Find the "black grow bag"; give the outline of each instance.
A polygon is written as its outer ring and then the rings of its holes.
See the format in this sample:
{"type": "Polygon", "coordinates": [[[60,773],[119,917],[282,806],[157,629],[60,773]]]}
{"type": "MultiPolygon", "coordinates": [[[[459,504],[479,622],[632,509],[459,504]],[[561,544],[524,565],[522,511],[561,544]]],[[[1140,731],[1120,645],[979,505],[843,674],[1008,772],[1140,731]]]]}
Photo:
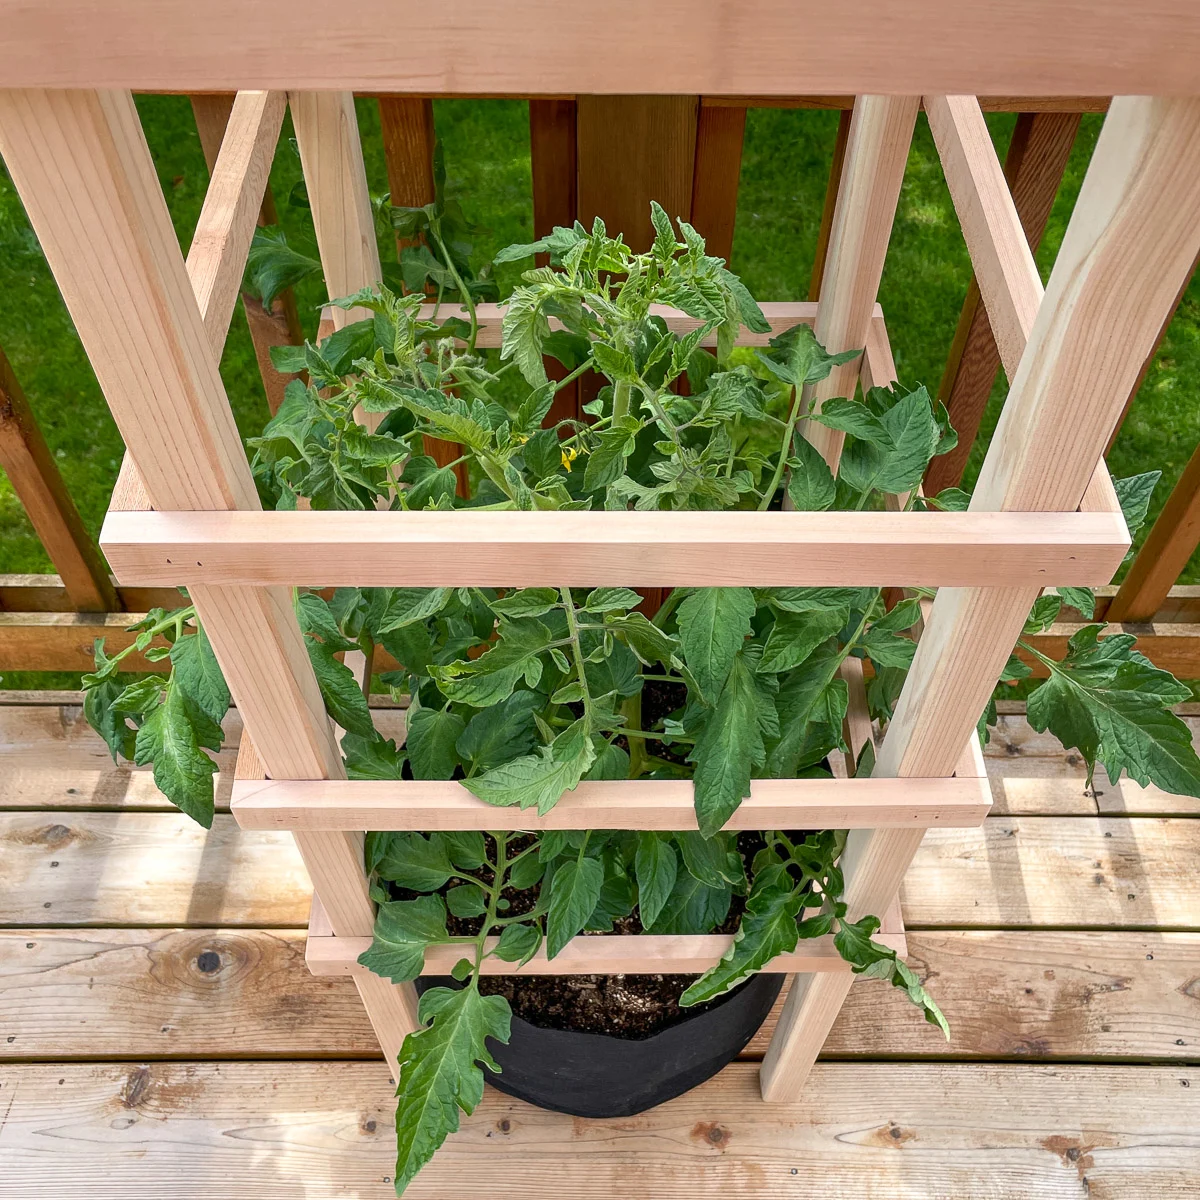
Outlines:
{"type": "MultiPolygon", "coordinates": [[[[705,1009],[647,1037],[635,1040],[603,1034],[540,1028],[514,1015],[509,1045],[488,1044],[503,1073],[486,1072],[487,1081],[500,1091],[546,1109],[589,1118],[627,1117],[646,1110],[686,1092],[718,1073],[747,1045],[769,1013],[782,988],[785,975],[761,972],[705,1009]]],[[[415,981],[419,993],[435,986],[462,987],[450,977],[420,977],[415,981]]]]}

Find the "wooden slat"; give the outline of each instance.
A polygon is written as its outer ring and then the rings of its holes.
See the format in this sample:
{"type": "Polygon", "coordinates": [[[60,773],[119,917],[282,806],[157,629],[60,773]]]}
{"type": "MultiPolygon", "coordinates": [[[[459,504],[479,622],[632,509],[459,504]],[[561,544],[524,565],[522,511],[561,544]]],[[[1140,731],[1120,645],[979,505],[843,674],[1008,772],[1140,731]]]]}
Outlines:
{"type": "MultiPolygon", "coordinates": [[[[286,385],[297,376],[278,372],[269,358],[273,346],[302,344],[303,336],[294,295],[289,287],[274,298],[270,309],[263,307],[260,296],[243,290],[241,299],[269,409],[273,416],[281,405],[286,385]]],[[[220,150],[234,102],[235,93],[203,93],[189,96],[205,159],[211,175],[220,150]]],[[[269,183],[266,184],[258,216],[259,226],[278,225],[278,216],[269,183]]]]}
{"type": "MultiPolygon", "coordinates": [[[[850,128],[821,287],[822,299],[814,329],[817,338],[827,350],[839,352],[864,346],[868,337],[920,97],[863,95],[856,102],[850,128]]],[[[820,403],[831,397],[853,395],[861,364],[855,361],[835,366],[826,380],[804,388],[805,399],[820,403]]],[[[836,468],[844,434],[806,421],[802,432],[836,468]]]]}
{"type": "Polygon", "coordinates": [[[100,541],[119,580],[126,583],[207,585],[270,584],[465,586],[599,585],[617,580],[629,586],[817,585],[994,586],[1091,585],[1110,578],[1127,550],[1129,538],[1120,514],[989,512],[828,513],[654,512],[494,512],[468,510],[449,512],[198,512],[108,513],[100,541]]]}
{"type": "MultiPolygon", "coordinates": [[[[760,1105],[753,1064],[735,1064],[693,1092],[640,1115],[618,1121],[589,1121],[533,1108],[488,1089],[480,1105],[405,1192],[411,1200],[457,1200],[481,1194],[501,1200],[597,1200],[619,1194],[668,1200],[792,1200],[817,1193],[832,1200],[881,1200],[938,1194],[1008,1200],[1143,1196],[1183,1199],[1200,1187],[1200,1071],[1188,1066],[1159,1067],[829,1063],[816,1068],[810,1097],[773,1110],[760,1105]]],[[[281,1197],[345,1194],[382,1197],[390,1188],[395,1156],[392,1103],[385,1068],[372,1063],[14,1064],[0,1082],[7,1120],[0,1138],[9,1189],[24,1197],[68,1194],[85,1186],[94,1197],[125,1197],[160,1179],[177,1200],[206,1200],[237,1191],[281,1197]]]]}
{"type": "MultiPolygon", "coordinates": [[[[191,1058],[370,1058],[376,1055],[377,1040],[349,978],[312,976],[304,963],[305,932],[301,929],[153,929],[53,930],[31,928],[0,931],[0,1059],[191,1058]]],[[[1193,994],[1200,935],[1171,933],[946,931],[908,934],[908,961],[933,990],[953,1029],[950,1043],[918,1018],[899,991],[873,980],[856,980],[825,1047],[824,1057],[924,1057],[1191,1061],[1200,1042],[1200,1015],[1193,994]]],[[[747,1058],[761,1057],[781,1007],[780,1003],[744,1052],[747,1058]]]]}
{"type": "MultiPolygon", "coordinates": [[[[7,886],[0,895],[0,924],[24,928],[31,925],[300,926],[307,922],[311,892],[300,858],[284,832],[238,829],[232,818],[218,813],[210,833],[176,812],[11,812],[0,814],[0,870],[7,886]]],[[[970,927],[1159,928],[1184,931],[1200,930],[1200,881],[1193,867],[1200,848],[1200,823],[1189,818],[1113,817],[993,817],[979,830],[937,829],[927,835],[906,878],[902,916],[906,927],[970,927]]]]}
{"type": "MultiPolygon", "coordinates": [[[[74,612],[74,606],[60,576],[53,574],[13,573],[0,575],[0,611],[17,612],[74,612]]],[[[122,588],[116,586],[110,575],[109,580],[116,590],[118,606],[129,613],[140,614],[155,606],[170,607],[175,605],[180,597],[176,589],[156,589],[122,588]]]]}
{"type": "MultiPolygon", "coordinates": [[[[681,935],[615,934],[577,937],[550,960],[544,946],[523,967],[491,957],[481,964],[481,974],[508,975],[654,974],[666,971],[683,974],[699,974],[716,965],[733,945],[733,935],[681,935]]],[[[319,976],[369,974],[356,960],[371,947],[372,938],[309,937],[305,960],[312,973],[319,976]]],[[[831,936],[804,941],[796,951],[773,958],[763,969],[776,972],[850,972],[850,966],[839,956],[831,936]]],[[[424,975],[448,975],[463,956],[462,945],[430,946],[425,953],[424,975]]],[[[903,956],[907,951],[904,934],[883,928],[875,939],[903,956]]],[[[489,952],[498,944],[499,938],[488,939],[489,952]]]]}
{"type": "MultiPolygon", "coordinates": [[[[1111,96],[1026,96],[980,95],[979,99],[983,112],[1036,113],[1103,113],[1107,111],[1111,96]]],[[[830,95],[780,96],[747,95],[743,96],[706,94],[701,96],[701,107],[756,107],[850,111],[856,97],[852,94],[830,95]]]]}
{"type": "Polygon", "coordinates": [[[650,201],[657,200],[672,218],[689,219],[692,199],[699,103],[697,95],[579,95],[577,99],[578,217],[589,229],[596,215],[602,218],[611,234],[623,233],[627,245],[640,252],[648,249],[654,235],[650,217],[650,201]]]}
{"type": "Polygon", "coordinates": [[[0,465],[60,578],[74,609],[100,613],[120,607],[118,598],[101,557],[78,512],[5,352],[0,348],[0,465]]]}
{"type": "Polygon", "coordinates": [[[1129,569],[1120,589],[1108,608],[1108,619],[1116,621],[1143,622],[1153,617],[1200,543],[1200,446],[1193,453],[1129,569]]]}
{"type": "MultiPolygon", "coordinates": [[[[433,173],[434,128],[432,99],[389,94],[379,98],[380,123],[391,205],[397,207],[420,207],[433,202],[435,191],[433,173]]],[[[413,243],[397,237],[397,250],[413,243]]]]}
{"type": "Polygon", "coordinates": [[[733,107],[701,108],[698,113],[690,222],[706,240],[708,253],[731,262],[745,127],[746,109],[733,107]]]}
{"type": "Polygon", "coordinates": [[[839,189],[840,189],[851,122],[851,108],[847,107],[840,113],[817,238],[808,295],[810,300],[819,301],[821,285],[823,279],[839,189]]]}
{"type": "Polygon", "coordinates": [[[235,100],[188,254],[187,268],[215,357],[220,358],[242,280],[253,234],[259,219],[276,146],[286,108],[284,92],[240,92],[235,100]]]}
{"type": "MultiPolygon", "coordinates": [[[[954,449],[933,459],[925,475],[925,489],[929,495],[959,484],[977,434],[1001,360],[976,281],[973,275],[939,388],[939,398],[947,407],[960,441],[954,449]]],[[[1034,251],[1039,247],[1081,121],[1078,113],[1023,111],[1018,117],[1006,156],[1004,173],[1026,237],[1034,251]]]]}
{"type": "Polygon", "coordinates": [[[1130,25],[1128,5],[1111,0],[1066,7],[1000,0],[968,15],[952,0],[915,0],[899,9],[887,0],[857,0],[852,6],[825,10],[746,0],[733,22],[725,5],[708,0],[676,10],[651,10],[638,0],[610,0],[601,26],[589,11],[506,0],[477,8],[448,39],[442,14],[421,8],[406,10],[403,37],[395,34],[396,9],[384,0],[364,0],[353,23],[314,0],[266,0],[251,6],[227,0],[204,6],[163,5],[155,0],[115,0],[99,11],[86,4],[64,11],[5,0],[0,13],[6,36],[0,56],[0,75],[10,87],[125,87],[193,91],[231,89],[241,86],[408,91],[419,95],[629,93],[650,87],[664,94],[794,95],[799,81],[813,95],[921,92],[1024,95],[1186,94],[1194,84],[1194,63],[1200,55],[1200,17],[1189,0],[1163,0],[1130,25]],[[365,37],[362,30],[392,31],[393,36],[365,37]],[[670,32],[672,53],[663,53],[663,37],[670,32]]]}
{"type": "MultiPolygon", "coordinates": [[[[238,780],[234,787],[233,810],[243,828],[318,830],[386,829],[427,831],[461,829],[654,829],[674,831],[696,828],[692,780],[583,781],[544,815],[521,809],[499,809],[476,798],[457,782],[322,781],[238,780]]],[[[985,780],[966,778],[911,781],[861,779],[753,780],[750,793],[724,828],[732,829],[853,828],[978,824],[991,801],[985,780]]]]}
{"type": "Polygon", "coordinates": [[[974,96],[926,96],[923,101],[1001,359],[1011,379],[1015,376],[1042,299],[1043,289],[1027,236],[995,152],[983,114],[974,96]]]}

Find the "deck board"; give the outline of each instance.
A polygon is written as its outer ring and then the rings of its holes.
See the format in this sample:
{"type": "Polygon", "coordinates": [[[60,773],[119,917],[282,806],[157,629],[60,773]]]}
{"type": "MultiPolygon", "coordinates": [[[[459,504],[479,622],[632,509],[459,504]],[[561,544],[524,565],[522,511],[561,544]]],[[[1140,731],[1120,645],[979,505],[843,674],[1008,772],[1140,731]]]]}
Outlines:
{"type": "MultiPolygon", "coordinates": [[[[755,1196],[756,1200],[894,1200],[898,1197],[987,1197],[991,1200],[1077,1200],[1081,1196],[1193,1197],[1200,1186],[1200,1068],[842,1063],[818,1065],[800,1102],[763,1106],[753,1064],[736,1064],[693,1092],[636,1118],[588,1122],[539,1110],[492,1092],[406,1193],[408,1200],[601,1200],[712,1200],[755,1196]]],[[[14,1065],[0,1081],[0,1154],[4,1161],[6,1198],[68,1195],[85,1188],[90,1196],[169,1195],[175,1200],[239,1200],[258,1191],[271,1197],[389,1197],[393,1153],[388,1079],[383,1063],[14,1065]]]]}

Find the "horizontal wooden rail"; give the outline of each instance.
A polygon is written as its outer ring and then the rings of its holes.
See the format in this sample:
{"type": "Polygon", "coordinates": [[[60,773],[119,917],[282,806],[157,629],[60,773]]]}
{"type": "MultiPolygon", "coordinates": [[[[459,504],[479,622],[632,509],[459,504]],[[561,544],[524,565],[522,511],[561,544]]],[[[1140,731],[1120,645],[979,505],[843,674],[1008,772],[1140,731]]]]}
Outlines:
{"type": "MultiPolygon", "coordinates": [[[[238,779],[233,786],[231,809],[242,828],[312,831],[365,830],[451,831],[464,830],[638,829],[680,831],[696,829],[692,780],[631,780],[582,782],[543,817],[535,811],[487,805],[454,781],[284,780],[238,779]]],[[[976,826],[987,813],[991,800],[986,778],[971,776],[933,779],[768,779],[752,781],[751,792],[724,827],[733,830],[961,826],[976,826]]]]}
{"type": "Polygon", "coordinates": [[[452,512],[109,512],[100,543],[122,584],[305,584],[325,586],[595,586],[617,582],[630,586],[1000,586],[1107,584],[1129,547],[1128,535],[1119,512],[1065,513],[556,512],[460,511],[452,512]]]}
{"type": "MultiPolygon", "coordinates": [[[[734,942],[734,934],[685,935],[628,934],[577,936],[554,959],[547,958],[544,944],[528,963],[520,967],[493,957],[483,959],[480,972],[485,975],[540,975],[701,973],[718,963],[734,942]]],[[[369,974],[368,969],[359,965],[356,959],[372,945],[369,937],[309,936],[306,947],[306,963],[313,976],[369,974]]],[[[801,942],[796,951],[774,958],[762,970],[776,973],[849,972],[851,968],[837,952],[831,935],[801,942]]],[[[464,954],[465,945],[433,945],[426,949],[423,975],[448,975],[464,954]]],[[[885,927],[873,939],[903,956],[907,955],[906,935],[885,927]]],[[[488,938],[488,949],[493,949],[499,938],[488,938]]]]}
{"type": "Polygon", "coordinates": [[[445,16],[437,6],[361,0],[351,21],[323,0],[212,0],[205,4],[164,3],[160,0],[111,0],[104,4],[31,4],[26,0],[0,2],[0,76],[8,88],[167,88],[190,92],[255,87],[449,94],[683,94],[794,95],[799,80],[814,94],[962,92],[1013,95],[1190,94],[1200,53],[1200,14],[1193,0],[1165,0],[1133,10],[1125,0],[1093,0],[1086,4],[1030,4],[1028,0],[999,0],[965,9],[959,0],[861,0],[830,6],[745,0],[734,10],[715,0],[695,0],[685,5],[648,5],[642,0],[609,0],[600,11],[587,6],[499,0],[458,10],[453,37],[446,37],[445,16]],[[671,29],[671,53],[663,53],[662,31],[671,29]]]}

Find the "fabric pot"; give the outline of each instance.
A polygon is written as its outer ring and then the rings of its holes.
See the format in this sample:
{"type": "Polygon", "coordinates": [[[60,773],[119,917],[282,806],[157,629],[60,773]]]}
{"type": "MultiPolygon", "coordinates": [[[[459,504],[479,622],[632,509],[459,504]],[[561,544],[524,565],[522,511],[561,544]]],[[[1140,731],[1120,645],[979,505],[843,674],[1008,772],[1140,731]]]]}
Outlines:
{"type": "MultiPolygon", "coordinates": [[[[546,1109],[589,1118],[627,1117],[646,1110],[686,1092],[718,1073],[747,1045],[769,1013],[782,988],[785,975],[759,973],[701,1013],[685,1016],[680,1022],[639,1040],[602,1034],[540,1028],[514,1015],[509,1045],[488,1044],[503,1073],[486,1072],[487,1081],[498,1090],[546,1109]]],[[[463,986],[449,977],[420,977],[415,981],[419,993],[436,986],[456,988],[463,986]]]]}

